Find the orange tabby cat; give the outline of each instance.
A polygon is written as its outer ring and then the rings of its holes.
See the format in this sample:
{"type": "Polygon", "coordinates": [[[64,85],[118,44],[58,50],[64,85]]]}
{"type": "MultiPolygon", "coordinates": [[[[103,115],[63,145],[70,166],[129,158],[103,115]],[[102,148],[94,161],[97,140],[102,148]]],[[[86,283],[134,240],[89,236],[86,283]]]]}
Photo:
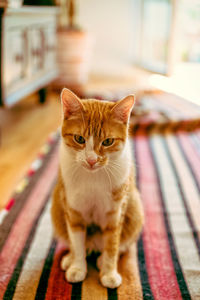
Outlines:
{"type": "Polygon", "coordinates": [[[78,282],[85,279],[87,272],[86,254],[94,250],[100,251],[101,255],[98,259],[97,264],[100,271],[100,281],[104,287],[115,288],[119,286],[122,280],[117,268],[119,255],[128,250],[132,242],[136,242],[141,231],[143,223],[143,212],[139,194],[135,184],[132,157],[128,136],[129,118],[134,102],[134,96],[131,95],[115,103],[95,100],[96,99],[81,100],[68,89],[63,89],[61,96],[63,118],[62,129],[62,135],[60,147],[60,167],[58,181],[53,194],[53,200],[51,212],[55,233],[69,245],[69,253],[61,259],[61,268],[66,271],[66,279],[70,282],[78,282]]]}

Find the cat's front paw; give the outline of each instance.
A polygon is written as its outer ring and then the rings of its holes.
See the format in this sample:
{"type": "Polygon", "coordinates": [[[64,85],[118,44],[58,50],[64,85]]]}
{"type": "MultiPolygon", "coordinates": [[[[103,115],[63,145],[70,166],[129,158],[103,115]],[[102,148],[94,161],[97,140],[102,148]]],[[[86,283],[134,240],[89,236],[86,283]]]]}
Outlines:
{"type": "Polygon", "coordinates": [[[72,262],[72,257],[71,253],[69,253],[67,254],[62,257],[60,265],[62,270],[65,271],[68,269],[72,262]]]}
{"type": "Polygon", "coordinates": [[[80,282],[84,280],[86,276],[87,272],[87,269],[85,268],[80,267],[71,265],[68,270],[67,270],[65,274],[66,276],[67,281],[70,282],[74,283],[76,282],[80,282]]]}
{"type": "Polygon", "coordinates": [[[103,286],[109,288],[116,288],[120,286],[122,282],[122,279],[120,274],[116,271],[112,271],[112,272],[107,273],[101,276],[100,280],[103,286]]]}

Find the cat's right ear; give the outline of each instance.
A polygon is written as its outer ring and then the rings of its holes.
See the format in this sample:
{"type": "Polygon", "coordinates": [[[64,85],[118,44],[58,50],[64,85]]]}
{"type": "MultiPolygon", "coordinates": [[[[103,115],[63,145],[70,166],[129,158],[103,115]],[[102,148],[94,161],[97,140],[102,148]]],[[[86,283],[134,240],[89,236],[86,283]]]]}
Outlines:
{"type": "Polygon", "coordinates": [[[61,93],[61,100],[62,108],[63,118],[67,118],[71,115],[77,112],[83,108],[82,104],[80,100],[73,92],[66,88],[64,88],[61,93]]]}

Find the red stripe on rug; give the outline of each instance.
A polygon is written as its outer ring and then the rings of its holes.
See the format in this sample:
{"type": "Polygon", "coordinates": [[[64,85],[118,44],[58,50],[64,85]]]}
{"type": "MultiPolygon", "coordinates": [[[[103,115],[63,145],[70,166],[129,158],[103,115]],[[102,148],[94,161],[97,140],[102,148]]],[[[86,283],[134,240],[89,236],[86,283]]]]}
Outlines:
{"type": "Polygon", "coordinates": [[[156,176],[155,169],[149,149],[147,138],[140,135],[136,135],[137,151],[137,161],[140,169],[139,174],[140,185],[140,190],[144,206],[145,216],[145,223],[143,237],[145,256],[148,275],[151,289],[155,299],[169,300],[182,299],[181,294],[174,269],[171,253],[164,221],[163,217],[158,184],[156,176]]]}
{"type": "Polygon", "coordinates": [[[5,207],[6,210],[8,211],[12,208],[15,203],[16,200],[13,198],[11,198],[8,202],[5,207]]]}
{"type": "Polygon", "coordinates": [[[45,300],[49,300],[60,299],[70,300],[71,298],[72,285],[67,282],[64,277],[65,273],[61,270],[60,265],[60,261],[62,257],[66,251],[66,247],[61,243],[58,243],[55,253],[54,260],[51,270],[50,276],[48,282],[48,288],[47,288],[45,300]]]}
{"type": "Polygon", "coordinates": [[[183,149],[189,163],[199,184],[200,186],[200,165],[199,154],[195,151],[195,147],[191,144],[191,141],[187,133],[181,132],[179,133],[177,133],[177,137],[178,137],[183,149]]]}
{"type": "Polygon", "coordinates": [[[58,157],[56,149],[54,154],[51,158],[48,165],[41,176],[40,179],[34,189],[29,196],[25,205],[23,209],[20,213],[14,224],[6,242],[0,254],[0,298],[3,297],[5,291],[11,277],[16,264],[19,258],[29,234],[35,219],[39,212],[42,207],[48,193],[57,175],[55,171],[57,167],[58,163],[58,157]]]}

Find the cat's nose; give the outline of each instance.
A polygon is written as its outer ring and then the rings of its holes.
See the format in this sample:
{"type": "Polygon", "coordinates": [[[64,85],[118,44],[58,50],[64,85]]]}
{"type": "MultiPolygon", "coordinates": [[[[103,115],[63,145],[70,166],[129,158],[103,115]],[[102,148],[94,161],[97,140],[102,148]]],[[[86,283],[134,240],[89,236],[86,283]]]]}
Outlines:
{"type": "Polygon", "coordinates": [[[97,162],[97,160],[93,158],[87,158],[88,165],[89,164],[92,168],[97,162]]]}

